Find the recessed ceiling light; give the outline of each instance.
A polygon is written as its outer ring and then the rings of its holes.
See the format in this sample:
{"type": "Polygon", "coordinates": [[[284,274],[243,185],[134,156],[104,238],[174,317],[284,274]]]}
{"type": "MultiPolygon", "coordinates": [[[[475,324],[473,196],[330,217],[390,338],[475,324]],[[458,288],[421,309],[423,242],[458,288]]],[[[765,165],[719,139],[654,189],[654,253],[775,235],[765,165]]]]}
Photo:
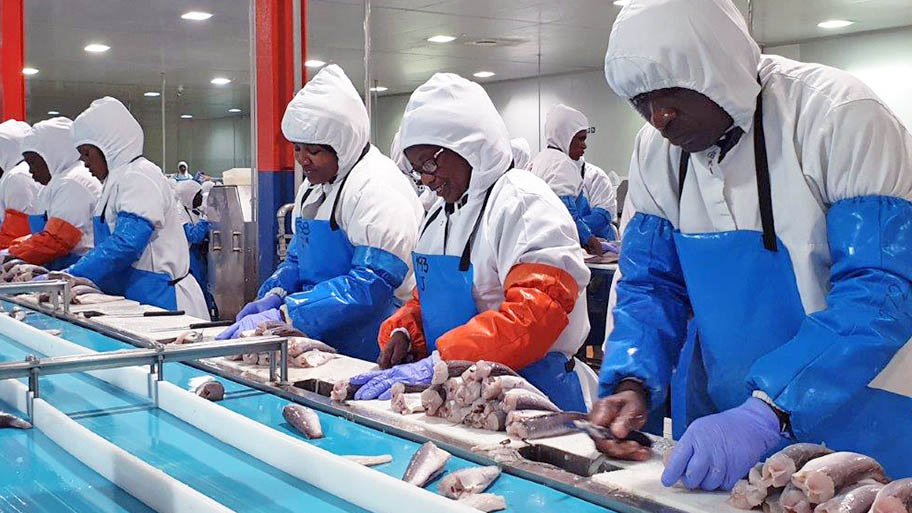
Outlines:
{"type": "Polygon", "coordinates": [[[193,117],[192,115],[188,114],[184,114],[179,117],[182,119],[192,119],[193,117]]]}
{"type": "Polygon", "coordinates": [[[453,41],[457,38],[455,36],[443,35],[436,35],[431,37],[426,40],[433,43],[448,43],[453,41]]]}
{"type": "Polygon", "coordinates": [[[34,75],[40,72],[39,71],[39,70],[35,68],[30,67],[26,67],[22,69],[22,73],[25,75],[34,75]]]}
{"type": "Polygon", "coordinates": [[[478,78],[488,78],[494,76],[495,74],[494,72],[486,71],[480,71],[475,73],[472,75],[478,78]]]}
{"type": "Polygon", "coordinates": [[[833,19],[835,20],[828,20],[820,22],[817,26],[824,29],[837,29],[847,27],[854,24],[856,22],[846,20],[833,19]]]}
{"type": "Polygon", "coordinates": [[[52,116],[56,116],[60,114],[60,112],[53,110],[49,111],[48,110],[47,114],[52,116]]]}
{"type": "Polygon", "coordinates": [[[193,11],[184,13],[181,17],[182,19],[192,21],[204,21],[210,19],[212,16],[212,14],[207,12],[193,11]]]}
{"type": "Polygon", "coordinates": [[[93,43],[84,47],[84,51],[91,53],[103,53],[110,50],[110,46],[104,44],[98,43],[93,43]]]}
{"type": "Polygon", "coordinates": [[[615,0],[613,3],[614,5],[622,7],[628,4],[629,2],[629,0],[615,0]]]}
{"type": "Polygon", "coordinates": [[[148,91],[144,93],[145,98],[146,97],[159,97],[161,93],[157,91],[148,91]]]}
{"type": "Polygon", "coordinates": [[[215,77],[217,78],[213,78],[210,82],[215,85],[226,85],[230,83],[231,83],[231,79],[226,78],[222,77],[215,77]]]}
{"type": "Polygon", "coordinates": [[[309,68],[317,68],[326,65],[326,62],[320,60],[314,59],[310,60],[307,60],[304,65],[309,68]]]}
{"type": "Polygon", "coordinates": [[[370,90],[372,92],[383,92],[388,90],[388,88],[383,86],[378,86],[374,87],[371,87],[370,90]]]}
{"type": "Polygon", "coordinates": [[[237,108],[231,108],[227,111],[230,113],[240,113],[241,111],[241,109],[237,108]]]}

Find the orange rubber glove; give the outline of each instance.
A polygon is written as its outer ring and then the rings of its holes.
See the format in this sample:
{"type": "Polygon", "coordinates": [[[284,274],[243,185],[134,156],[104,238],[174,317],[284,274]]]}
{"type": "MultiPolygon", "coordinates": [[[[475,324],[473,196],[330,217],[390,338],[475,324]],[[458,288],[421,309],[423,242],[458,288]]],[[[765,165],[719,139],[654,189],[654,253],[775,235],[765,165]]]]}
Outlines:
{"type": "Polygon", "coordinates": [[[0,231],[0,249],[6,249],[10,247],[16,239],[31,234],[31,229],[28,221],[28,217],[25,213],[12,209],[6,209],[5,215],[0,231]]]}
{"type": "Polygon", "coordinates": [[[437,347],[443,360],[496,361],[517,370],[535,362],[545,356],[567,325],[578,296],[579,288],[575,280],[569,273],[553,266],[527,263],[514,266],[508,275],[505,284],[505,300],[498,309],[479,313],[465,324],[447,332],[437,340],[437,347]]]}
{"type": "Polygon", "coordinates": [[[378,341],[381,351],[389,341],[393,331],[399,328],[405,328],[408,332],[411,343],[411,349],[412,353],[418,356],[427,354],[427,346],[423,330],[420,301],[418,297],[417,288],[415,288],[410,299],[391,316],[383,322],[380,328],[378,336],[378,341]]]}
{"type": "Polygon", "coordinates": [[[71,252],[81,240],[82,234],[78,228],[59,218],[50,218],[43,231],[21,241],[17,241],[9,248],[10,254],[26,262],[37,265],[44,265],[58,258],[65,256],[71,252]]]}

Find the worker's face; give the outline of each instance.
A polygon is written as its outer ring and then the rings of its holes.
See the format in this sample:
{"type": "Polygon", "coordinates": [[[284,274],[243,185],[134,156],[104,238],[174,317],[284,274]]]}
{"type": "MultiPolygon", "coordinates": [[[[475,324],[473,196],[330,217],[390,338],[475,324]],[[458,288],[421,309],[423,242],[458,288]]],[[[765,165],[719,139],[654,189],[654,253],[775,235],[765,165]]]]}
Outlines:
{"type": "Polygon", "coordinates": [[[569,156],[572,160],[577,161],[583,156],[587,148],[586,139],[587,141],[588,130],[582,130],[575,134],[571,141],[568,151],[569,156]]]}
{"type": "Polygon", "coordinates": [[[187,171],[187,167],[183,165],[180,165],[178,169],[181,174],[185,174],[187,171]]]}
{"type": "Polygon", "coordinates": [[[336,154],[321,145],[313,144],[294,143],[295,160],[302,166],[304,174],[311,184],[323,184],[332,182],[335,178],[338,172],[338,159],[336,154]]]}
{"type": "Polygon", "coordinates": [[[419,172],[422,184],[429,188],[438,196],[443,198],[446,203],[454,203],[460,200],[468,188],[472,171],[471,165],[460,155],[448,149],[442,149],[438,146],[426,145],[415,145],[403,151],[414,172],[419,172]],[[425,172],[430,168],[436,166],[436,170],[432,173],[425,172]]]}
{"type": "Polygon", "coordinates": [[[641,94],[631,100],[637,111],[673,145],[678,146],[691,153],[703,151],[716,143],[733,124],[733,120],[720,106],[704,95],[693,90],[681,88],[667,88],[641,94]]]}
{"type": "Polygon", "coordinates": [[[194,197],[192,203],[192,208],[197,209],[195,208],[199,208],[202,204],[203,197],[202,196],[202,191],[199,191],[194,197]]]}
{"type": "Polygon", "coordinates": [[[80,155],[80,159],[90,172],[94,176],[100,181],[104,182],[109,172],[106,160],[100,149],[93,145],[88,144],[84,144],[76,147],[80,155]]]}
{"type": "Polygon", "coordinates": [[[51,178],[50,172],[45,161],[38,153],[29,151],[22,154],[25,161],[29,166],[30,173],[35,181],[43,185],[47,185],[51,178]]]}

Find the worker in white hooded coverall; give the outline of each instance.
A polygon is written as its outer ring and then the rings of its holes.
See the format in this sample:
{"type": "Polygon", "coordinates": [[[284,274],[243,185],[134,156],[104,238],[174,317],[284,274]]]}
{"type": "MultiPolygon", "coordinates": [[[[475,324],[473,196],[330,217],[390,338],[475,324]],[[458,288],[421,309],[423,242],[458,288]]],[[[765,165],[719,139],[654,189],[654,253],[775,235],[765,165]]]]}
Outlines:
{"type": "Polygon", "coordinates": [[[233,337],[266,321],[287,321],[309,336],[333,345],[340,353],[366,360],[375,360],[379,353],[376,341],[380,325],[407,297],[414,285],[409,256],[415,244],[424,212],[410,183],[393,162],[369,142],[369,120],[364,104],[343,70],[334,64],[322,69],[289,103],[282,121],[282,133],[294,146],[296,159],[301,165],[306,178],[298,192],[293,212],[294,233],[286,258],[260,288],[257,300],[249,304],[238,314],[236,323],[218,337],[233,337]]]}
{"type": "Polygon", "coordinates": [[[531,149],[528,142],[525,138],[519,137],[510,140],[513,157],[514,169],[527,169],[531,161],[531,149]]]}
{"type": "Polygon", "coordinates": [[[576,223],[580,244],[591,253],[600,255],[604,252],[598,238],[600,236],[611,239],[615,239],[611,223],[613,219],[610,213],[601,208],[593,209],[583,187],[583,177],[586,168],[580,161],[586,149],[589,125],[587,117],[577,110],[559,103],[547,115],[544,129],[547,146],[532,161],[529,168],[531,172],[545,181],[565,205],[576,223]]]}
{"type": "Polygon", "coordinates": [[[437,200],[437,196],[427,187],[421,181],[420,176],[413,172],[403,152],[399,145],[399,132],[398,129],[391,143],[390,152],[389,156],[401,171],[407,176],[414,187],[415,191],[419,198],[419,201],[426,212],[430,209],[437,200]]]}
{"type": "Polygon", "coordinates": [[[105,292],[170,310],[184,310],[188,315],[208,320],[209,316],[202,291],[189,270],[189,251],[173,191],[159,168],[142,156],[143,134],[141,127],[122,103],[110,96],[94,101],[73,123],[71,136],[83,162],[103,184],[102,194],[95,209],[93,221],[94,248],[64,272],[91,280],[105,292]]]}
{"type": "Polygon", "coordinates": [[[52,270],[59,270],[72,264],[93,247],[92,217],[103,187],[82,163],[70,137],[72,121],[63,116],[36,123],[25,137],[22,147],[24,158],[29,165],[32,177],[44,187],[37,198],[37,214],[29,216],[31,235],[14,243],[9,249],[11,255],[29,263],[42,266],[52,270]]]}
{"type": "Polygon", "coordinates": [[[210,227],[209,222],[201,211],[203,200],[203,186],[194,180],[188,180],[177,183],[175,192],[178,200],[179,216],[188,242],[190,253],[190,272],[202,289],[211,318],[218,318],[218,311],[212,294],[209,289],[208,268],[209,233],[210,227]]]}
{"type": "MultiPolygon", "coordinates": [[[[664,404],[670,388],[675,432],[686,429],[667,462],[662,480],[668,487],[681,480],[687,488],[729,489],[769,452],[792,441],[823,443],[829,448],[863,453],[877,459],[892,476],[912,476],[912,316],[912,135],[871,90],[852,75],[832,68],[761,54],[737,8],[728,0],[632,0],[620,13],[611,32],[605,67],[607,82],[618,95],[629,100],[649,122],[638,134],[630,169],[630,202],[636,212],[624,231],[614,322],[601,372],[600,395],[604,395],[591,418],[623,437],[664,404]],[[685,335],[692,314],[697,337],[685,335]]],[[[615,456],[641,458],[649,455],[629,442],[604,442],[598,447],[615,456]]]]}
{"type": "Polygon", "coordinates": [[[583,195],[587,199],[591,213],[587,218],[589,226],[598,237],[608,240],[617,240],[617,231],[613,223],[617,216],[617,186],[613,184],[611,178],[602,168],[586,161],[582,156],[579,160],[583,195]],[[607,219],[607,223],[600,222],[603,219],[607,219]],[[600,216],[597,221],[594,216],[600,216]]]}
{"type": "Polygon", "coordinates": [[[0,233],[0,249],[6,249],[17,239],[31,233],[27,216],[37,213],[37,197],[43,187],[30,176],[28,165],[23,160],[21,144],[30,126],[26,123],[14,120],[8,120],[0,124],[0,183],[0,233]]]}
{"type": "Polygon", "coordinates": [[[173,179],[175,182],[179,182],[193,180],[192,176],[189,172],[189,165],[184,161],[180,161],[178,164],[178,172],[174,174],[173,179]]]}
{"type": "Polygon", "coordinates": [[[381,326],[379,342],[383,349],[379,363],[382,370],[351,378],[351,384],[361,385],[356,400],[390,396],[390,387],[397,382],[414,385],[430,383],[436,360],[498,361],[516,370],[564,410],[585,411],[592,397],[595,372],[573,358],[589,332],[585,290],[590,276],[568,212],[545,183],[525,171],[512,169],[513,156],[504,122],[481,86],[454,74],[436,74],[412,94],[401,125],[401,142],[412,168],[421,173],[423,182],[439,196],[423,227],[413,258],[418,285],[412,298],[381,326]],[[420,361],[404,364],[409,354],[420,361]]]}

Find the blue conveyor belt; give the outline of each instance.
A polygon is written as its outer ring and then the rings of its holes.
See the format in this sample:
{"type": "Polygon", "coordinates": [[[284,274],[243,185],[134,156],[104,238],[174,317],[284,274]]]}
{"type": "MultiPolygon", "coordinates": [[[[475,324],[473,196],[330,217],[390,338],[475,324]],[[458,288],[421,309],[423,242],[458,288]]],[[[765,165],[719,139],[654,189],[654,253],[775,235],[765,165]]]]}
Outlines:
{"type": "MultiPolygon", "coordinates": [[[[353,506],[326,494],[222,443],[166,413],[155,409],[143,398],[139,398],[88,376],[48,376],[41,380],[42,396],[82,424],[134,454],[229,507],[242,511],[361,511],[353,506]],[[304,508],[301,500],[316,500],[314,509],[304,508]],[[231,477],[224,476],[222,470],[227,468],[231,477]]],[[[319,411],[325,438],[307,441],[338,455],[392,455],[393,462],[373,468],[400,479],[419,444],[319,411]]],[[[572,511],[576,513],[605,512],[609,510],[540,484],[504,473],[488,492],[505,496],[509,512],[533,512],[572,511]]],[[[218,404],[268,426],[301,437],[283,418],[282,409],[287,400],[219,377],[226,390],[226,398],[218,404]]],[[[101,334],[39,313],[30,313],[25,322],[40,329],[60,329],[65,339],[97,351],[109,351],[133,347],[101,334]]],[[[165,380],[184,388],[188,388],[190,379],[208,374],[187,365],[171,364],[165,366],[165,380]]],[[[4,347],[1,352],[9,359],[23,359],[27,350],[12,342],[13,355],[4,347]]],[[[447,466],[447,472],[477,464],[453,456],[447,466]]],[[[436,481],[427,488],[437,491],[436,481]]]]}

